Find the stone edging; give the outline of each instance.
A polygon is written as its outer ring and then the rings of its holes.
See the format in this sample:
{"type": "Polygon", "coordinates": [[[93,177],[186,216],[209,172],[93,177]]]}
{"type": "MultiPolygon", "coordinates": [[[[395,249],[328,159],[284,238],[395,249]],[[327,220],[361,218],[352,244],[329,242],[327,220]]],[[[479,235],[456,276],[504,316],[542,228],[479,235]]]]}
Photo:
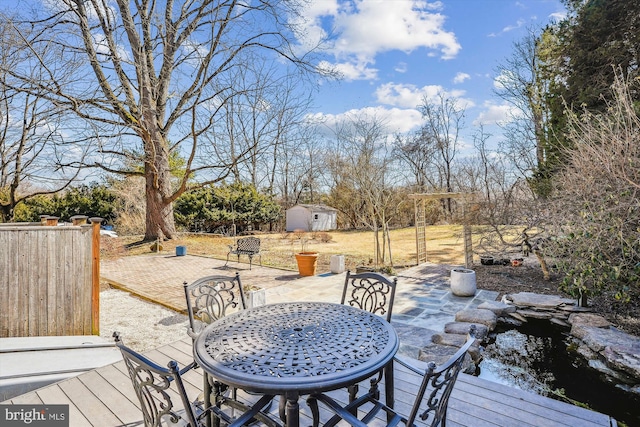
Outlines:
{"type": "Polygon", "coordinates": [[[505,295],[501,301],[484,302],[475,309],[462,310],[455,314],[455,322],[446,323],[443,334],[433,334],[432,339],[433,344],[420,351],[419,360],[434,360],[438,363],[443,363],[448,355],[453,353],[463,344],[471,324],[478,325],[478,342],[470,352],[474,363],[478,364],[481,360],[480,344],[499,322],[507,323],[518,326],[530,319],[543,319],[566,328],[570,328],[570,334],[576,345],[576,352],[587,360],[590,367],[601,372],[625,391],[640,394],[640,338],[620,331],[604,318],[591,312],[589,308],[576,306],[576,301],[558,296],[523,292],[515,294],[505,295]]]}
{"type": "Polygon", "coordinates": [[[526,322],[528,318],[548,319],[552,322],[571,329],[570,334],[577,346],[575,351],[587,360],[590,367],[602,373],[622,389],[640,395],[640,337],[626,333],[614,327],[611,323],[601,316],[590,312],[590,308],[578,307],[575,301],[557,296],[535,294],[530,292],[522,292],[503,296],[502,303],[508,306],[515,307],[516,311],[508,314],[512,319],[520,317],[526,322]]]}
{"type": "MultiPolygon", "coordinates": [[[[498,321],[518,326],[530,319],[547,319],[551,322],[570,329],[570,334],[576,345],[576,353],[585,358],[591,368],[601,372],[622,389],[640,395],[640,338],[617,329],[603,317],[593,313],[588,307],[578,307],[575,300],[564,298],[559,296],[538,294],[531,292],[522,292],[515,294],[505,295],[501,301],[485,301],[475,309],[462,310],[456,313],[455,321],[446,324],[443,333],[436,333],[431,338],[432,343],[422,348],[418,356],[419,360],[443,363],[464,343],[471,324],[478,325],[478,343],[468,351],[474,364],[479,364],[482,359],[480,346],[489,332],[495,329],[498,321]]],[[[465,372],[471,372],[474,367],[470,362],[466,367],[465,372]]]]}

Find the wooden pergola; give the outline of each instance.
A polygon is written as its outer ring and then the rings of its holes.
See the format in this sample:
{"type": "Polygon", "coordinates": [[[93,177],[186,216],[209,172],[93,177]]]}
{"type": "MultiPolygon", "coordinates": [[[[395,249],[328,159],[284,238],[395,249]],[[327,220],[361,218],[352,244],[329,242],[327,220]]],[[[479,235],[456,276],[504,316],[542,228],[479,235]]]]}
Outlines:
{"type": "MultiPolygon", "coordinates": [[[[416,233],[416,258],[417,264],[427,262],[426,233],[426,201],[430,200],[453,199],[462,199],[469,194],[463,193],[444,192],[442,193],[431,193],[411,194],[407,197],[414,200],[415,227],[416,233]]],[[[472,248],[471,229],[466,220],[466,206],[463,200],[462,208],[463,210],[463,230],[464,242],[465,264],[465,268],[471,268],[473,264],[472,248]]]]}

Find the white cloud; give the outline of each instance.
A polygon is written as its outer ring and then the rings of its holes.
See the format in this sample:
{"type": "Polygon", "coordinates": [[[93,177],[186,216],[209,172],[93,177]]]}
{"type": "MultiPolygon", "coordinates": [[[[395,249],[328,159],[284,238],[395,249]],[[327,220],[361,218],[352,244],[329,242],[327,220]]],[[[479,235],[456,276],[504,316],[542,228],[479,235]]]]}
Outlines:
{"type": "Polygon", "coordinates": [[[312,122],[321,123],[327,128],[332,130],[336,129],[337,124],[355,117],[372,117],[381,118],[385,123],[385,127],[389,135],[396,133],[405,133],[419,128],[423,121],[421,113],[415,109],[387,108],[379,106],[377,107],[367,107],[359,109],[354,109],[338,114],[327,114],[319,113],[311,115],[306,119],[312,122]]]}
{"type": "Polygon", "coordinates": [[[522,27],[525,23],[525,20],[523,19],[518,19],[516,23],[517,24],[506,26],[508,27],[503,28],[502,32],[504,33],[509,32],[522,27]]]}
{"type": "Polygon", "coordinates": [[[408,69],[408,64],[404,62],[400,62],[395,66],[394,70],[399,73],[405,73],[408,69]]]}
{"type": "Polygon", "coordinates": [[[502,70],[500,74],[496,76],[495,77],[493,81],[493,87],[498,90],[501,90],[506,88],[508,82],[513,81],[515,77],[512,71],[506,70],[502,70]]]}
{"type": "Polygon", "coordinates": [[[552,20],[556,21],[560,21],[566,18],[566,12],[557,12],[550,14],[549,17],[552,20]]]}
{"type": "Polygon", "coordinates": [[[460,49],[454,34],[443,29],[445,17],[441,14],[424,11],[425,2],[408,0],[396,0],[392,2],[364,1],[357,1],[354,8],[342,13],[336,17],[337,28],[341,35],[336,46],[336,52],[337,56],[358,54],[373,57],[378,53],[397,49],[409,52],[422,47],[439,50],[444,59],[452,59],[460,49]]]}
{"type": "Polygon", "coordinates": [[[509,25],[505,27],[498,33],[493,33],[489,34],[489,37],[495,37],[501,34],[507,33],[522,27],[525,25],[526,21],[523,19],[518,19],[515,24],[509,25]]]}
{"type": "MultiPolygon", "coordinates": [[[[374,64],[377,55],[388,51],[399,50],[408,53],[421,48],[428,49],[430,55],[437,55],[444,59],[453,59],[461,48],[454,33],[444,30],[445,16],[438,12],[443,7],[441,2],[430,3],[424,0],[404,0],[382,1],[360,0],[327,0],[309,2],[310,6],[305,11],[305,20],[297,23],[304,26],[308,38],[317,40],[328,34],[327,26],[332,25],[332,33],[338,34],[330,51],[338,63],[349,63],[356,64],[351,68],[363,70],[374,64]]],[[[371,78],[372,73],[360,73],[361,78],[371,78]]]]}
{"type": "Polygon", "coordinates": [[[512,105],[504,103],[500,104],[496,104],[487,100],[483,105],[484,110],[480,112],[480,113],[473,123],[474,126],[485,125],[494,125],[498,124],[501,125],[510,122],[516,117],[520,116],[522,113],[512,105]]]}
{"type": "Polygon", "coordinates": [[[456,98],[462,108],[471,108],[474,104],[471,100],[463,98],[466,92],[462,90],[456,90],[448,91],[440,85],[430,85],[419,87],[411,84],[393,83],[387,83],[378,87],[375,92],[377,102],[388,105],[405,108],[415,108],[423,103],[424,97],[430,100],[434,100],[441,94],[446,98],[456,98]]]}
{"type": "Polygon", "coordinates": [[[320,65],[323,68],[330,68],[339,73],[342,78],[348,81],[359,80],[373,80],[377,78],[377,69],[369,67],[367,62],[347,62],[332,64],[324,60],[320,65]]]}
{"type": "Polygon", "coordinates": [[[453,81],[453,83],[457,84],[462,83],[467,80],[471,78],[471,77],[469,74],[461,72],[458,72],[454,78],[453,81]]]}

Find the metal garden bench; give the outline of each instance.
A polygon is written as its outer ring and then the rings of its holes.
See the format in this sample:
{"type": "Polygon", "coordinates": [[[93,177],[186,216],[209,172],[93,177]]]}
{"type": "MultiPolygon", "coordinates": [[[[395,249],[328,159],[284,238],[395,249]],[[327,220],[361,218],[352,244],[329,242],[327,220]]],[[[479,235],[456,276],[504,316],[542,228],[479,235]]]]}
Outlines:
{"type": "Polygon", "coordinates": [[[261,264],[260,243],[261,243],[260,239],[255,237],[245,237],[237,240],[236,245],[229,245],[229,251],[227,255],[227,259],[225,267],[229,261],[230,254],[236,254],[239,263],[240,255],[244,255],[248,256],[251,270],[253,256],[256,255],[260,256],[260,266],[261,264]]]}

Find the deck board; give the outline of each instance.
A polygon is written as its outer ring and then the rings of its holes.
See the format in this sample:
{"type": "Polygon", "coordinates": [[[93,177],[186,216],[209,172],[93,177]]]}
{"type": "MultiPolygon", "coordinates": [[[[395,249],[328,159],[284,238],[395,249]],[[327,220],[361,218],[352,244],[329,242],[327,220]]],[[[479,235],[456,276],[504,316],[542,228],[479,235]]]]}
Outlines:
{"type": "MultiPolygon", "coordinates": [[[[94,370],[78,379],[88,388],[92,390],[95,395],[118,420],[119,423],[126,424],[136,422],[140,420],[140,409],[131,401],[103,375],[99,370],[94,370]]],[[[124,383],[118,382],[117,384],[127,388],[124,383]]],[[[128,377],[123,376],[126,381],[129,381],[128,377]]]]}
{"type": "Polygon", "coordinates": [[[121,423],[110,408],[106,404],[100,401],[97,396],[92,391],[98,387],[94,385],[89,389],[77,376],[66,381],[59,382],[59,386],[68,397],[89,420],[98,419],[105,425],[120,425],[121,423]]]}
{"type": "MultiPolygon", "coordinates": [[[[600,427],[616,427],[616,421],[606,415],[467,375],[461,374],[451,396],[447,422],[447,427],[558,427],[569,426],[600,427]]],[[[70,404],[70,426],[126,426],[143,425],[140,409],[123,362],[118,362],[80,375],[14,398],[4,403],[26,404],[31,403],[70,404]]],[[[395,367],[396,395],[396,409],[407,414],[412,404],[420,378],[397,363],[395,367]]],[[[191,352],[192,344],[189,337],[145,353],[148,357],[164,367],[172,358],[182,367],[193,360],[191,352]]],[[[184,376],[186,389],[191,397],[195,398],[202,389],[202,369],[193,369],[184,376]]],[[[311,424],[309,408],[301,398],[301,426],[311,424]]],[[[331,395],[343,402],[348,398],[345,390],[338,390],[331,395]]],[[[175,390],[171,396],[177,409],[183,408],[175,390]]],[[[321,407],[321,417],[326,420],[331,415],[321,407]]],[[[270,410],[277,417],[278,405],[277,400],[270,410]]],[[[253,400],[257,397],[244,394],[242,398],[253,400]]],[[[371,425],[384,425],[384,421],[379,419],[371,425]]],[[[362,390],[368,385],[362,384],[362,390]]]]}
{"type": "Polygon", "coordinates": [[[89,412],[86,418],[82,411],[82,410],[77,407],[75,403],[63,390],[62,386],[64,381],[34,391],[26,394],[37,394],[43,404],[69,404],[69,411],[70,425],[80,427],[91,426],[94,425],[88,421],[94,418],[89,412]]]}

